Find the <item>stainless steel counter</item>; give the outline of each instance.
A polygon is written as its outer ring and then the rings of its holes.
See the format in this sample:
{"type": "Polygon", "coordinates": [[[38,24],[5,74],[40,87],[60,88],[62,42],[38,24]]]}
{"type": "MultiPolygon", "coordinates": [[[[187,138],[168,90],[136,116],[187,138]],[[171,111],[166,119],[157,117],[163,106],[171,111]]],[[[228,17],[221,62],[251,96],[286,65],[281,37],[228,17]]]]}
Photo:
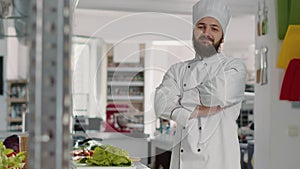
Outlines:
{"type": "MultiPolygon", "coordinates": [[[[79,169],[83,168],[87,169],[85,168],[93,169],[93,168],[97,169],[104,168],[102,169],[115,168],[125,168],[123,169],[132,168],[134,167],[115,167],[116,166],[112,167],[96,167],[98,166],[92,167],[79,167],[73,166],[69,169],[79,169]]],[[[134,162],[134,166],[137,168],[135,169],[150,169],[150,168],[144,165],[140,162],[134,162]]]]}
{"type": "Polygon", "coordinates": [[[96,141],[100,142],[100,144],[109,144],[123,149],[129,152],[130,156],[134,158],[138,158],[142,160],[140,162],[144,164],[148,164],[149,150],[149,135],[142,133],[128,133],[108,132],[88,132],[84,133],[77,133],[73,134],[73,139],[75,140],[79,138],[80,140],[90,138],[96,141]],[[80,137],[84,137],[85,138],[80,138],[80,137]]]}
{"type": "Polygon", "coordinates": [[[151,169],[140,162],[134,162],[134,166],[136,166],[136,169],[151,169]]]}
{"type": "Polygon", "coordinates": [[[156,147],[157,147],[164,150],[171,150],[173,146],[174,136],[172,135],[168,135],[163,134],[155,136],[155,138],[151,140],[153,146],[156,147]]]}
{"type": "Polygon", "coordinates": [[[87,131],[86,133],[80,132],[74,133],[73,136],[82,136],[88,138],[106,139],[121,139],[125,137],[126,138],[148,138],[149,136],[148,134],[140,133],[128,133],[110,132],[93,132],[87,131]]]}

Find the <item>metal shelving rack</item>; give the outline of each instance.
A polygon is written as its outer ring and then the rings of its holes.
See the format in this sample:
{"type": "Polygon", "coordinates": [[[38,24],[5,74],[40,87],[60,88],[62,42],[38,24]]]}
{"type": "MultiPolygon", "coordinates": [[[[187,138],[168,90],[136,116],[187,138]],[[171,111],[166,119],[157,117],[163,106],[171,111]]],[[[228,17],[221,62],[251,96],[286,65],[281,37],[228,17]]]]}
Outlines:
{"type": "MultiPolygon", "coordinates": [[[[132,121],[130,122],[134,124],[129,127],[131,132],[139,133],[144,132],[144,85],[145,67],[144,69],[145,53],[145,44],[142,43],[138,44],[139,62],[122,62],[114,60],[115,55],[114,50],[114,44],[108,44],[107,63],[107,106],[116,105],[114,106],[122,105],[126,105],[129,107],[126,111],[128,116],[132,117],[132,121]]],[[[125,116],[121,114],[115,114],[116,120],[120,116],[125,116]]],[[[107,112],[111,111],[107,109],[107,112]]]]}
{"type": "Polygon", "coordinates": [[[144,49],[146,44],[139,44],[140,63],[117,63],[113,61],[114,54],[113,51],[113,45],[109,43],[108,47],[108,51],[107,55],[108,59],[107,76],[107,104],[128,104],[130,108],[130,111],[135,112],[144,113],[144,71],[144,61],[145,53],[144,49]]]}
{"type": "Polygon", "coordinates": [[[70,107],[71,103],[70,90],[70,62],[71,40],[71,32],[70,19],[71,13],[69,0],[30,0],[29,5],[30,13],[28,23],[28,43],[30,52],[29,91],[29,119],[30,123],[29,128],[29,157],[28,168],[33,169],[48,169],[52,168],[57,169],[69,169],[70,157],[69,159],[70,137],[70,107]]]}

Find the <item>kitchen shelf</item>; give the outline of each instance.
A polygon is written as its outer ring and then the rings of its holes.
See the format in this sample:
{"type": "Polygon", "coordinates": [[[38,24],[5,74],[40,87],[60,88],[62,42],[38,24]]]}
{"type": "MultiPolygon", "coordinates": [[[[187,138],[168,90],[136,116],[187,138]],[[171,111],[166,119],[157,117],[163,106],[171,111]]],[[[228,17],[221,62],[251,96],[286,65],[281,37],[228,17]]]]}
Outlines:
{"type": "Polygon", "coordinates": [[[17,118],[13,118],[9,117],[8,120],[8,122],[12,123],[16,123],[20,122],[20,124],[23,120],[21,117],[17,118]]]}
{"type": "Polygon", "coordinates": [[[8,80],[6,81],[7,85],[7,89],[8,93],[7,98],[7,108],[8,106],[7,113],[7,128],[8,132],[17,131],[25,131],[24,128],[25,113],[29,112],[28,111],[28,104],[29,100],[28,95],[28,80],[24,79],[17,79],[15,80],[8,80]]]}
{"type": "Polygon", "coordinates": [[[22,132],[22,128],[24,128],[20,125],[15,125],[17,126],[11,126],[7,129],[11,132],[22,132]]]}
{"type": "Polygon", "coordinates": [[[9,99],[10,103],[27,103],[28,101],[28,99],[26,98],[11,98],[9,99]]]}
{"type": "Polygon", "coordinates": [[[28,82],[28,80],[24,79],[17,79],[13,80],[7,80],[7,83],[16,84],[27,84],[28,82]]]}
{"type": "Polygon", "coordinates": [[[244,100],[254,100],[255,94],[254,92],[244,92],[244,97],[245,95],[244,100]]]}
{"type": "MultiPolygon", "coordinates": [[[[144,102],[143,98],[142,100],[130,100],[130,103],[133,104],[143,104],[144,102]]],[[[118,100],[116,101],[120,104],[124,104],[128,103],[128,100],[118,100]]],[[[108,98],[107,103],[108,104],[114,104],[115,102],[115,100],[109,100],[108,98]]]]}
{"type": "Polygon", "coordinates": [[[108,84],[106,85],[115,86],[144,86],[144,82],[142,81],[110,81],[106,83],[108,84]]]}
{"type": "Polygon", "coordinates": [[[143,72],[144,70],[144,68],[142,67],[108,67],[108,72],[143,72]]]}
{"type": "MultiPolygon", "coordinates": [[[[132,115],[137,112],[141,113],[140,118],[141,125],[143,125],[144,119],[144,75],[145,67],[144,69],[145,48],[145,44],[139,44],[139,57],[140,57],[138,62],[128,62],[124,63],[116,61],[114,58],[114,44],[108,44],[108,49],[110,49],[107,54],[107,85],[106,83],[107,91],[107,105],[125,105],[128,107],[123,111],[128,111],[132,115]]],[[[136,132],[139,133],[144,131],[143,127],[138,125],[134,126],[133,124],[133,128],[132,132],[136,132]]],[[[106,120],[109,121],[110,115],[108,114],[115,110],[107,108],[107,115],[106,120]]],[[[115,114],[116,117],[119,114],[115,114]]],[[[109,124],[107,128],[109,129],[109,124]]]]}
{"type": "Polygon", "coordinates": [[[144,96],[107,96],[107,99],[110,100],[124,100],[122,101],[127,100],[143,100],[144,98],[144,96]]]}

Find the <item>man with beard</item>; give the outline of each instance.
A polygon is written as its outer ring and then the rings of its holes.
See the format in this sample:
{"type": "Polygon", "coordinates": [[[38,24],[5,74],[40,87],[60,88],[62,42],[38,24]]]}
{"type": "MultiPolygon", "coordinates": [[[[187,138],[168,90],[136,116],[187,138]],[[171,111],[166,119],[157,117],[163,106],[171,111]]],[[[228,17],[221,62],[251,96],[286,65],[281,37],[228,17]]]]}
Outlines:
{"type": "Polygon", "coordinates": [[[194,59],[172,65],[165,75],[161,84],[157,87],[155,95],[155,113],[159,117],[175,121],[177,125],[170,167],[170,169],[240,169],[240,152],[237,129],[236,120],[238,118],[244,94],[246,75],[246,68],[243,62],[239,59],[224,56],[220,51],[220,46],[224,41],[224,37],[230,18],[229,8],[220,0],[201,0],[193,6],[193,43],[196,54],[194,59]]]}

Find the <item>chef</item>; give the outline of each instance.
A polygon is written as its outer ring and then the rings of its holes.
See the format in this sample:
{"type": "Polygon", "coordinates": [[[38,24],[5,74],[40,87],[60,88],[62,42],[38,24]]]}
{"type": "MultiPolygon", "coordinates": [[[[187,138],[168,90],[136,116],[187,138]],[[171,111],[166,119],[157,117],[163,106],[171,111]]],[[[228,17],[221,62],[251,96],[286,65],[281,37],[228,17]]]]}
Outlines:
{"type": "Polygon", "coordinates": [[[201,0],[193,6],[193,43],[196,54],[194,59],[188,61],[177,63],[171,66],[164,76],[161,84],[157,87],[155,95],[155,113],[159,117],[175,121],[177,125],[171,160],[170,169],[240,169],[240,152],[236,121],[239,115],[242,100],[244,96],[244,92],[246,76],[246,67],[242,60],[230,57],[226,57],[220,50],[221,45],[224,41],[224,36],[231,16],[229,9],[221,0],[201,0]]]}

